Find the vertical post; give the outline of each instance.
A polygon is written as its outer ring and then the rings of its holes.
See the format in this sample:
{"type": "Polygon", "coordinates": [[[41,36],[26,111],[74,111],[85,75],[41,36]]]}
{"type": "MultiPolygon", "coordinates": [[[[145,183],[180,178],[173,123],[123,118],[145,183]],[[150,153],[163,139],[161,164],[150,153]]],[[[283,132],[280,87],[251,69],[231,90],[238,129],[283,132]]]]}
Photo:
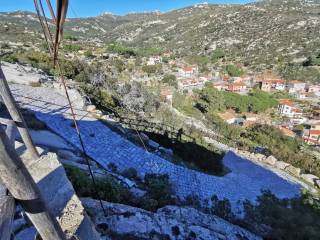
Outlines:
{"type": "Polygon", "coordinates": [[[39,158],[39,154],[36,149],[33,143],[30,135],[28,131],[27,126],[24,120],[22,115],[18,109],[15,102],[10,90],[7,82],[1,67],[1,64],[0,66],[0,94],[11,116],[11,117],[16,124],[18,128],[18,130],[25,145],[31,157],[32,158],[37,159],[39,158]]]}
{"type": "Polygon", "coordinates": [[[20,158],[16,153],[14,148],[10,145],[10,141],[6,135],[4,130],[0,127],[0,178],[15,199],[18,200],[29,218],[37,229],[43,240],[67,240],[60,226],[54,216],[50,213],[46,204],[41,197],[40,192],[36,184],[20,158]]]}
{"type": "Polygon", "coordinates": [[[13,222],[15,210],[15,202],[13,198],[13,197],[5,195],[0,193],[0,240],[10,240],[11,235],[13,227],[13,222]]]}

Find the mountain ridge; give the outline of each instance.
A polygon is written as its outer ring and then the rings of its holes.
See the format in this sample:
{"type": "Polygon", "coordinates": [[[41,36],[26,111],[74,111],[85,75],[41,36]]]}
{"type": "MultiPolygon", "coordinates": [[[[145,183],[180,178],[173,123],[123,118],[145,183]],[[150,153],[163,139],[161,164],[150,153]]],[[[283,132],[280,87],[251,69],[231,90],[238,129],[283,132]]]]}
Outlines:
{"type": "MultiPolygon", "coordinates": [[[[201,55],[209,55],[217,48],[223,49],[232,61],[254,66],[263,65],[277,65],[286,62],[301,62],[316,52],[320,50],[320,6],[320,0],[286,0],[280,1],[267,0],[240,5],[224,5],[208,4],[196,5],[162,13],[133,13],[122,16],[104,14],[96,17],[82,18],[67,18],[65,29],[66,34],[75,36],[83,42],[93,46],[105,46],[110,43],[116,42],[123,45],[133,47],[155,47],[174,52],[178,56],[201,55]]],[[[27,34],[31,35],[32,41],[39,42],[40,30],[36,16],[29,12],[0,13],[0,23],[7,23],[9,29],[6,36],[1,36],[0,41],[15,41],[28,38],[27,34]],[[10,28],[17,34],[12,34],[10,39],[10,28]]]]}

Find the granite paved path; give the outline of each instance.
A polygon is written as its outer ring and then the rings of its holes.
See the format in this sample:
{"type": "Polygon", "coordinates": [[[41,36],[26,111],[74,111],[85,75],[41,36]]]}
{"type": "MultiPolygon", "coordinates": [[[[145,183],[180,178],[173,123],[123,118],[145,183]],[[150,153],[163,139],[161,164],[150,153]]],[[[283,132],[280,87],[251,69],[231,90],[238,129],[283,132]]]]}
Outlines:
{"type": "MultiPolygon", "coordinates": [[[[77,100],[73,103],[76,109],[77,117],[88,155],[105,167],[111,162],[115,163],[118,167],[121,170],[131,167],[135,168],[140,174],[151,173],[168,173],[176,191],[179,196],[185,197],[191,194],[198,194],[202,199],[209,198],[215,193],[219,198],[228,198],[233,205],[236,206],[238,201],[247,199],[253,202],[263,189],[269,189],[280,198],[292,198],[300,193],[301,186],[265,168],[245,159],[243,159],[231,152],[227,153],[224,159],[224,163],[232,172],[223,177],[218,177],[205,174],[175,165],[135,145],[114,132],[102,123],[88,116],[87,112],[83,111],[81,105],[77,100]]],[[[80,146],[75,130],[70,119],[70,111],[68,107],[67,101],[63,94],[54,89],[40,87],[36,88],[25,85],[11,84],[10,86],[16,99],[20,105],[35,112],[37,118],[46,123],[48,127],[69,142],[79,148],[80,146]]]]}

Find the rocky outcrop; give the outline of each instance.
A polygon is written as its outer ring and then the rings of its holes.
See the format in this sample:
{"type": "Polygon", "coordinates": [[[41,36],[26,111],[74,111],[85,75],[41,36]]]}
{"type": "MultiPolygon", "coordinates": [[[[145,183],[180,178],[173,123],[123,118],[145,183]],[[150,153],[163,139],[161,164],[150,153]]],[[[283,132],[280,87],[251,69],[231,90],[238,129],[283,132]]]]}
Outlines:
{"type": "Polygon", "coordinates": [[[161,239],[183,240],[187,239],[202,240],[235,240],[244,239],[257,240],[263,239],[244,229],[230,223],[216,216],[203,213],[193,208],[186,207],[168,206],[160,209],[155,213],[132,207],[120,204],[116,204],[105,202],[103,204],[109,216],[105,217],[99,207],[99,202],[90,198],[86,198],[81,201],[97,226],[98,231],[108,237],[112,236],[112,239],[134,239],[138,240],[161,239]]]}
{"type": "Polygon", "coordinates": [[[264,159],[266,160],[262,161],[267,164],[272,165],[272,166],[276,164],[277,160],[274,156],[270,155],[272,156],[270,156],[264,159]]]}
{"type": "Polygon", "coordinates": [[[287,163],[282,161],[278,161],[275,163],[275,167],[281,170],[283,170],[289,166],[291,165],[287,163]]]}
{"type": "Polygon", "coordinates": [[[289,165],[289,166],[285,168],[285,171],[289,173],[290,174],[295,175],[293,176],[299,177],[301,172],[301,169],[299,168],[294,167],[291,165],[289,165]]]}
{"type": "Polygon", "coordinates": [[[301,178],[305,181],[310,184],[317,184],[316,180],[320,180],[319,179],[317,176],[310,174],[301,174],[301,178]]]}

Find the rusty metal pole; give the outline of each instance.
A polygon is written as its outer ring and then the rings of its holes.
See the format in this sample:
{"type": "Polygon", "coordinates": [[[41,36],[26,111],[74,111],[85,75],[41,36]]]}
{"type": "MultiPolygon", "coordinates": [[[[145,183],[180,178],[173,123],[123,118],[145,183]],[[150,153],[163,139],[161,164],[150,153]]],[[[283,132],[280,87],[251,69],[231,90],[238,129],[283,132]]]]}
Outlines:
{"type": "Polygon", "coordinates": [[[42,198],[38,187],[22,161],[11,144],[4,130],[0,126],[0,179],[15,199],[19,202],[29,218],[41,236],[43,240],[67,240],[58,222],[50,212],[46,204],[42,198]]]}
{"type": "Polygon", "coordinates": [[[12,120],[16,123],[18,130],[25,145],[32,159],[37,159],[39,158],[39,154],[36,149],[33,143],[32,139],[30,135],[25,121],[17,106],[13,97],[4,74],[0,64],[0,94],[11,116],[12,120]]]}

